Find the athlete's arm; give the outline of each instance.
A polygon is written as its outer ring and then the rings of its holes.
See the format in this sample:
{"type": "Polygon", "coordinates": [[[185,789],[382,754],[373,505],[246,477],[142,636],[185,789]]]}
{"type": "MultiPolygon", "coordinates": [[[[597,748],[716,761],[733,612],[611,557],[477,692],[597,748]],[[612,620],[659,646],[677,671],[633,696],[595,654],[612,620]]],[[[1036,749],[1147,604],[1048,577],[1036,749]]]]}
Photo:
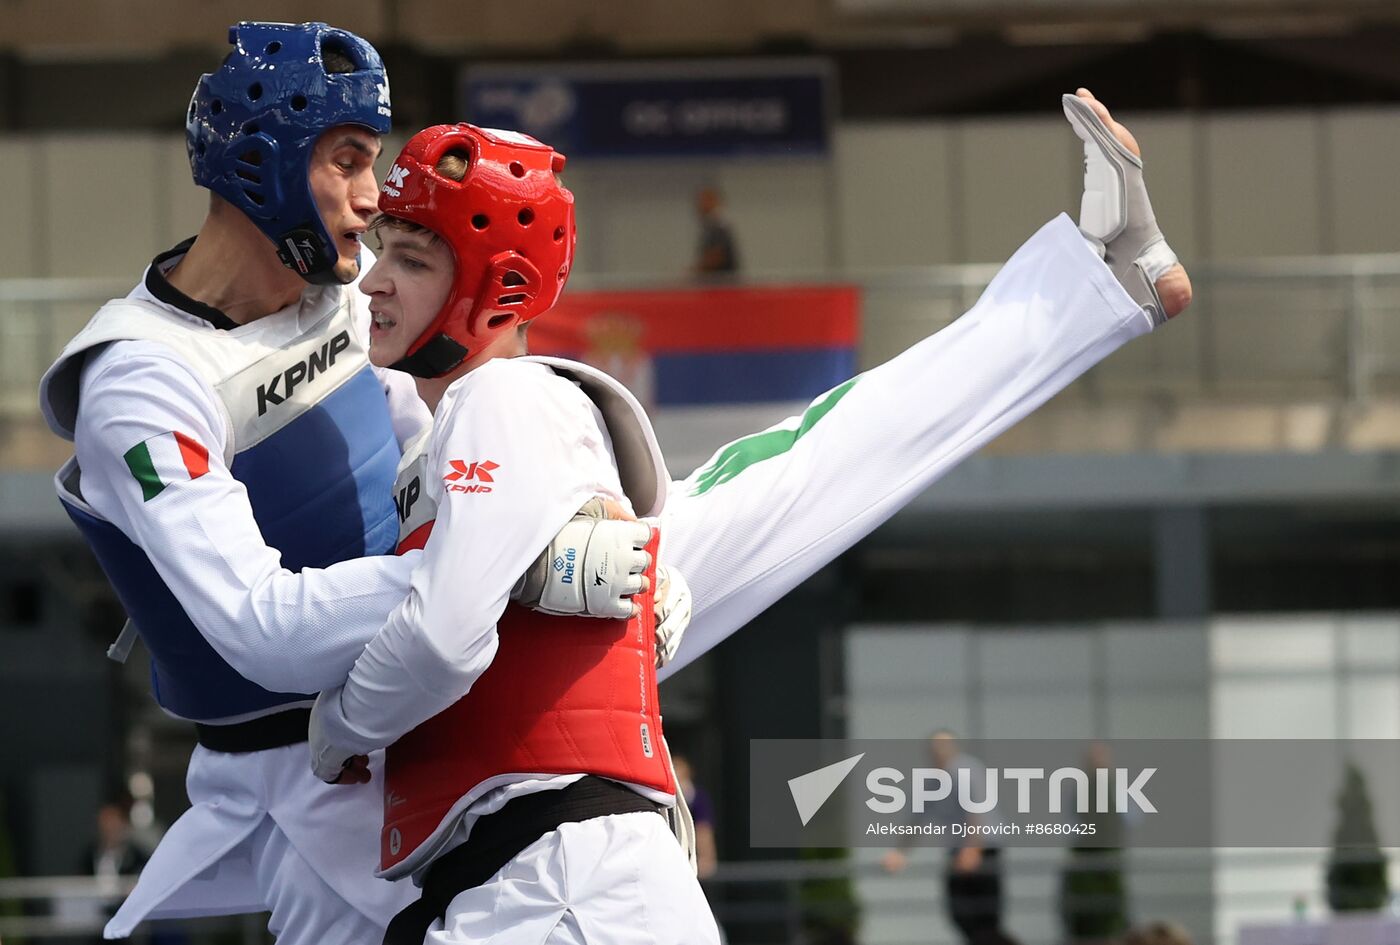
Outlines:
{"type": "Polygon", "coordinates": [[[75,438],[84,501],[144,550],[159,574],[213,648],[243,676],[271,691],[314,693],[341,680],[392,609],[403,601],[417,556],[365,558],[294,574],[281,566],[280,554],[264,542],[243,485],[231,476],[223,458],[227,434],[213,391],[158,345],[126,341],[109,349],[84,370],[75,438]],[[173,482],[149,499],[124,457],[133,446],[170,432],[179,432],[208,450],[208,470],[197,478],[173,482]]]}
{"type": "Polygon", "coordinates": [[[661,560],[684,571],[693,592],[693,618],[676,658],[658,675],[667,677],[716,644],[864,536],[954,466],[1035,409],[1125,342],[1150,330],[1151,323],[1066,217],[1059,217],[1026,243],[999,273],[977,304],[951,325],[887,363],[819,397],[804,415],[721,448],[708,463],[672,488],[663,518],[661,560]]]}
{"type": "Polygon", "coordinates": [[[497,361],[476,370],[448,392],[449,402],[439,406],[428,473],[439,478],[455,469],[452,465],[491,462],[489,492],[476,480],[456,477],[439,505],[435,526],[412,575],[411,592],[360,656],[343,685],[323,692],[313,713],[313,760],[320,776],[334,776],[344,758],[386,746],[464,696],[494,657],[497,641],[495,626],[517,577],[586,501],[597,494],[616,496],[616,473],[602,466],[607,456],[581,446],[598,428],[586,399],[572,384],[538,366],[497,361]]]}

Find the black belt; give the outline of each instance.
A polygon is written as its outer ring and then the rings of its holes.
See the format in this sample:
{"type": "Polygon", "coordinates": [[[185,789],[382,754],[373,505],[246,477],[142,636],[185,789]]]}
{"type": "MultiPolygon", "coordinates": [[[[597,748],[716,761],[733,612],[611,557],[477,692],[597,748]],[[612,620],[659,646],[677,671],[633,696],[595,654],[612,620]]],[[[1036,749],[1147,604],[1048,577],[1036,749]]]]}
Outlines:
{"type": "Polygon", "coordinates": [[[460,892],[481,885],[538,838],[566,823],[577,822],[612,814],[662,811],[662,806],[615,782],[592,776],[587,776],[562,789],[534,792],[511,800],[498,811],[477,819],[466,841],[434,861],[425,874],[421,898],[397,914],[388,926],[383,945],[421,945],[433,920],[443,917],[449,904],[460,892]]]}
{"type": "Polygon", "coordinates": [[[295,708],[243,722],[227,725],[195,723],[198,743],[207,749],[227,753],[243,753],[281,747],[307,741],[310,712],[310,708],[295,708]]]}

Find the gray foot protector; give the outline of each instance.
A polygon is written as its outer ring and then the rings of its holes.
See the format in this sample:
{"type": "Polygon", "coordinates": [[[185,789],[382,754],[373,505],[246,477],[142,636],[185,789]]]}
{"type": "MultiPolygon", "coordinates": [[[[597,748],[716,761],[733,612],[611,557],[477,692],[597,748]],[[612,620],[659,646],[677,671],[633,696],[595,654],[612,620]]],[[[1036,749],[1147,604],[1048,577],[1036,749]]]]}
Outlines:
{"type": "Polygon", "coordinates": [[[1179,261],[1166,242],[1155,219],[1144,182],[1142,161],[1116,139],[1087,103],[1076,96],[1067,94],[1062,99],[1065,115],[1085,147],[1084,193],[1081,205],[1080,228],[1130,296],[1149,313],[1155,326],[1163,324],[1167,317],[1154,284],[1179,261]]]}

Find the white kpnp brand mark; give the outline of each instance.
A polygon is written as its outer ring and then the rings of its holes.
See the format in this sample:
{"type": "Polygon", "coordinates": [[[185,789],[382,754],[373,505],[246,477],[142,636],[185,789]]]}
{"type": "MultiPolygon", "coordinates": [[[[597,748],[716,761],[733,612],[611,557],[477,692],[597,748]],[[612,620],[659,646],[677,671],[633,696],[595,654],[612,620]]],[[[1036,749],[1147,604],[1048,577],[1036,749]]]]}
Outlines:
{"type": "Polygon", "coordinates": [[[401,191],[409,175],[409,170],[395,163],[389,171],[384,183],[381,188],[384,193],[392,197],[397,197],[401,195],[401,191]]]}
{"type": "Polygon", "coordinates": [[[378,113],[382,116],[391,118],[390,88],[387,76],[377,83],[378,113]]]}

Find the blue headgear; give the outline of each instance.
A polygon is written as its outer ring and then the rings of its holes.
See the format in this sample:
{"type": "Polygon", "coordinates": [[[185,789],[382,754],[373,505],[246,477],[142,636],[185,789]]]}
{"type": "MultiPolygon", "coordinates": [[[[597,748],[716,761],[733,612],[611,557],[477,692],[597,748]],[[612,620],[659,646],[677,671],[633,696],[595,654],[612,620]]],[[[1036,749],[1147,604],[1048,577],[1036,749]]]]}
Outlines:
{"type": "Polygon", "coordinates": [[[312,284],[336,282],[332,269],[339,255],[317,209],[309,184],[310,157],[317,138],[329,128],[345,124],[360,125],[382,136],[389,131],[391,114],[387,73],[375,48],[356,35],[318,22],[299,24],[242,22],[230,28],[229,41],[235,47],[216,72],[200,77],[187,112],[187,144],[194,180],[239,208],[274,242],[282,262],[312,284]],[[327,73],[322,54],[333,51],[346,56],[356,68],[350,73],[327,73]]]}

